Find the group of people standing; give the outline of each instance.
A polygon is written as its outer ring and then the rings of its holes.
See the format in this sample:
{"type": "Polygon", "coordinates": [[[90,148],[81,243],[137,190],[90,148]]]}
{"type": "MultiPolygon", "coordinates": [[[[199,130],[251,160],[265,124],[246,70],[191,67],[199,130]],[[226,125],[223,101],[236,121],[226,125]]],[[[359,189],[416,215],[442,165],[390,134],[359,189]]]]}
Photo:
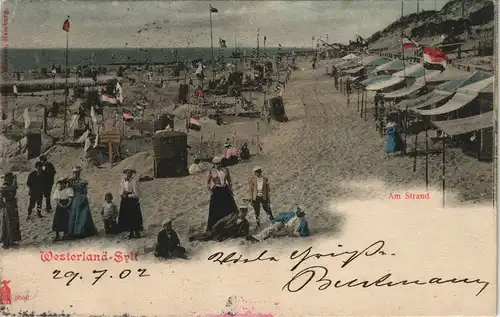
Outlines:
{"type": "MultiPolygon", "coordinates": [[[[88,182],[81,177],[81,169],[78,165],[73,168],[71,177],[58,180],[53,195],[51,194],[55,179],[56,171],[53,164],[47,161],[46,156],[41,156],[39,161],[35,163],[35,169],[28,175],[27,184],[29,191],[29,204],[27,214],[27,221],[33,220],[32,213],[35,206],[37,218],[44,218],[42,211],[43,202],[45,199],[45,212],[48,214],[52,213],[52,199],[55,203],[55,210],[52,223],[52,230],[55,234],[54,241],[73,239],[81,239],[96,235],[97,231],[91,212],[88,196],[88,182]]],[[[128,238],[140,238],[140,233],[143,229],[142,213],[140,207],[138,185],[134,177],[135,171],[128,169],[124,171],[124,177],[120,185],[120,192],[121,200],[119,209],[114,203],[112,193],[107,193],[100,209],[106,234],[115,234],[126,231],[130,232],[128,238]]],[[[21,240],[21,236],[18,205],[16,196],[18,188],[17,177],[11,172],[4,174],[4,181],[0,191],[0,242],[3,248],[7,248],[17,245],[21,240]]]]}

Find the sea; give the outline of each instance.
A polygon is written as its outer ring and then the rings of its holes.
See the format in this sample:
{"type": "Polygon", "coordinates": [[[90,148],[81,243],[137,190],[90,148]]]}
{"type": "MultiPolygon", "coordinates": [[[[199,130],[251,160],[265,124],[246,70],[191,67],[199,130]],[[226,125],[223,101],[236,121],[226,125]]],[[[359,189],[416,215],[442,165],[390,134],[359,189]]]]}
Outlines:
{"type": "MultiPolygon", "coordinates": [[[[124,63],[164,63],[173,62],[177,60],[188,60],[202,58],[206,60],[211,60],[211,48],[200,47],[198,48],[125,48],[121,49],[105,48],[69,48],[68,53],[68,65],[71,67],[87,65],[104,65],[124,63]]],[[[54,48],[56,49],[30,49],[8,48],[4,50],[2,61],[7,58],[9,72],[16,71],[39,70],[42,68],[52,69],[52,65],[59,66],[65,66],[65,55],[66,49],[54,48]]],[[[221,51],[218,47],[214,49],[214,57],[218,58],[221,52],[225,58],[230,57],[235,50],[232,48],[226,48],[221,51]]],[[[266,55],[270,56],[278,54],[278,47],[259,48],[259,55],[262,56],[266,55]]],[[[308,50],[303,48],[287,48],[283,47],[279,49],[280,53],[297,52],[308,50]]],[[[255,48],[240,48],[244,56],[253,56],[255,48]]]]}

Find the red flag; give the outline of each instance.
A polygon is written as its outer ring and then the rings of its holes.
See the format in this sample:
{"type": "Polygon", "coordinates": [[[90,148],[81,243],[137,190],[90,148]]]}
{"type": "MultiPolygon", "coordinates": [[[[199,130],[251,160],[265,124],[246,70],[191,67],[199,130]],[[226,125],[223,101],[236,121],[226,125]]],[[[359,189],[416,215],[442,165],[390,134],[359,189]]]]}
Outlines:
{"type": "Polygon", "coordinates": [[[418,47],[419,45],[417,42],[407,36],[408,35],[403,34],[402,41],[403,50],[404,49],[409,49],[418,47]]]}
{"type": "Polygon", "coordinates": [[[63,27],[62,29],[67,32],[69,32],[70,26],[69,19],[66,19],[64,22],[63,27]]]}
{"type": "Polygon", "coordinates": [[[439,50],[430,48],[429,47],[425,47],[423,51],[424,65],[425,68],[430,69],[437,69],[444,70],[446,67],[448,56],[443,52],[439,50]]]}

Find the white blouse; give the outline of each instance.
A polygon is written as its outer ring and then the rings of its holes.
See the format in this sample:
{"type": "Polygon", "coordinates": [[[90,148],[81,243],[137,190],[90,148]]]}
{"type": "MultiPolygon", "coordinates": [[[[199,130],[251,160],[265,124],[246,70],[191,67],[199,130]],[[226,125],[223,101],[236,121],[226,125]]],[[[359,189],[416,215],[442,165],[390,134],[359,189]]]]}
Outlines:
{"type": "Polygon", "coordinates": [[[54,193],[52,198],[55,200],[67,200],[74,197],[74,192],[72,188],[70,187],[68,187],[61,190],[57,189],[54,193]]]}
{"type": "Polygon", "coordinates": [[[126,192],[127,192],[131,193],[131,197],[139,198],[139,190],[138,185],[135,179],[127,180],[123,179],[121,182],[120,187],[120,195],[126,192]]]}

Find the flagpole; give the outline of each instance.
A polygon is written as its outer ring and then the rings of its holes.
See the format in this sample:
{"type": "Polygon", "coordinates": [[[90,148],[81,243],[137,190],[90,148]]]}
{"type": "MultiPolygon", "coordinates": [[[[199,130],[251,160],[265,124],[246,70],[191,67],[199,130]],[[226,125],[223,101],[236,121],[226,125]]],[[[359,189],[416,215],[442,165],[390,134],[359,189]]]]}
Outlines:
{"type": "Polygon", "coordinates": [[[215,73],[214,56],[213,39],[212,19],[212,8],[210,4],[209,8],[210,16],[210,32],[211,48],[211,52],[212,68],[213,78],[215,81],[215,73]]]}
{"type": "Polygon", "coordinates": [[[68,96],[68,64],[69,36],[69,32],[66,32],[66,42],[65,63],[65,87],[64,92],[65,96],[64,113],[64,120],[63,137],[66,138],[67,136],[67,116],[68,96]]]}

